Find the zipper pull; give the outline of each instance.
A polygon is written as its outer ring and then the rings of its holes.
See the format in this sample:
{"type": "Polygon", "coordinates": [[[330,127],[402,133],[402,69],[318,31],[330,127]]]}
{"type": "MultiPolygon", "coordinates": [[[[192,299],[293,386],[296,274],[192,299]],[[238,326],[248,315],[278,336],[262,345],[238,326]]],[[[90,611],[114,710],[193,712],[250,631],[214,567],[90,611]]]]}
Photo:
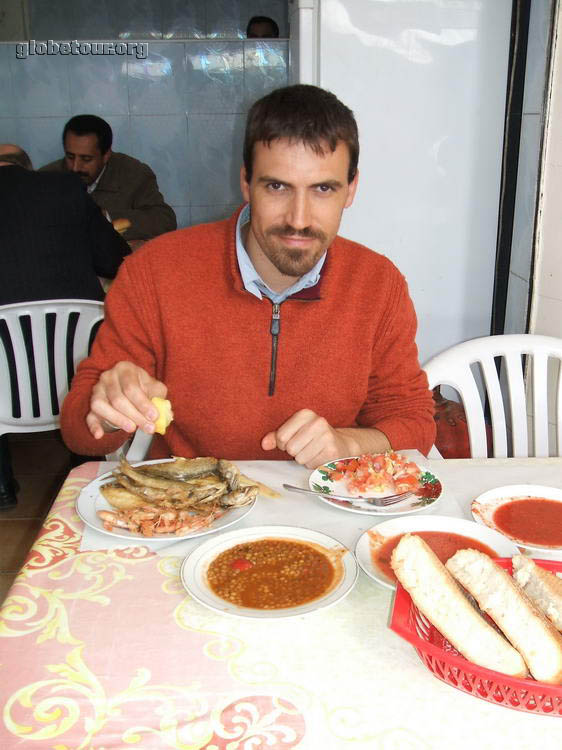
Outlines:
{"type": "Polygon", "coordinates": [[[272,318],[270,330],[272,336],[278,336],[280,331],[280,307],[279,303],[272,303],[272,318]]]}
{"type": "Polygon", "coordinates": [[[277,360],[278,338],[280,331],[280,303],[272,303],[272,316],[270,328],[270,332],[272,337],[272,349],[270,373],[268,396],[274,395],[276,376],[276,364],[277,360]]]}

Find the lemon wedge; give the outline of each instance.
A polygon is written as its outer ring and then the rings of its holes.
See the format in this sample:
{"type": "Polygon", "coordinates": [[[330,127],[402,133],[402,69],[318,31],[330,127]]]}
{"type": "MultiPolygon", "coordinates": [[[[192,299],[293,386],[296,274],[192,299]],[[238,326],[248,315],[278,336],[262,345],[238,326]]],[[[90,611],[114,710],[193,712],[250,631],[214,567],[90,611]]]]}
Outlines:
{"type": "Polygon", "coordinates": [[[171,402],[169,400],[158,397],[153,397],[151,400],[155,407],[157,408],[159,415],[155,423],[155,432],[164,435],[167,428],[174,418],[171,406],[171,402]]]}

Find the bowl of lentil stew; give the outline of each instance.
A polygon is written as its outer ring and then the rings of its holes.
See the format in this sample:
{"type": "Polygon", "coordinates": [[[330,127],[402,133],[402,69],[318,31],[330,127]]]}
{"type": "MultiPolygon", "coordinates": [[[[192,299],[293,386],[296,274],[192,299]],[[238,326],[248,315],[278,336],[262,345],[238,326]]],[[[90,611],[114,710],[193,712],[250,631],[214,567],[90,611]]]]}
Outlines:
{"type": "Polygon", "coordinates": [[[205,606],[222,613],[243,617],[266,619],[296,616],[335,604],[350,592],[357,580],[358,568],[354,555],[341,543],[329,536],[314,530],[289,526],[277,525],[241,529],[220,535],[198,546],[183,562],[180,573],[183,585],[191,596],[205,606]]]}

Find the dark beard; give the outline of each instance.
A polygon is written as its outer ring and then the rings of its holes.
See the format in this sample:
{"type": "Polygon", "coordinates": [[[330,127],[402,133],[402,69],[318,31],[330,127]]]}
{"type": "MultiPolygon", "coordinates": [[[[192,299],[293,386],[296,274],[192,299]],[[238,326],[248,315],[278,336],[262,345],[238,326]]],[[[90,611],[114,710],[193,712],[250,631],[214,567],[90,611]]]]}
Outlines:
{"type": "Polygon", "coordinates": [[[325,233],[306,227],[301,230],[297,230],[289,225],[271,227],[266,233],[266,237],[281,237],[281,243],[285,235],[319,240],[321,249],[312,254],[304,250],[277,244],[268,246],[266,254],[275,267],[282,273],[287,276],[298,278],[310,271],[318,261],[324,252],[328,241],[325,233]]]}

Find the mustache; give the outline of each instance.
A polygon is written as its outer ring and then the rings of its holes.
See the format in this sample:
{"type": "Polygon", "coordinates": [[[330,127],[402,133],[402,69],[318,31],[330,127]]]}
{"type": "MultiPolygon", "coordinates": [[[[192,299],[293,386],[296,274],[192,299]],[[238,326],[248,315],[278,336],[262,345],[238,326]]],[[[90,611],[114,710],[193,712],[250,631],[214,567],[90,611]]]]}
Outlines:
{"type": "Polygon", "coordinates": [[[310,227],[305,227],[302,229],[297,229],[288,224],[283,225],[278,225],[270,227],[267,231],[268,235],[284,237],[287,236],[299,237],[309,239],[317,239],[324,242],[327,238],[323,232],[319,230],[315,230],[310,227]]]}

